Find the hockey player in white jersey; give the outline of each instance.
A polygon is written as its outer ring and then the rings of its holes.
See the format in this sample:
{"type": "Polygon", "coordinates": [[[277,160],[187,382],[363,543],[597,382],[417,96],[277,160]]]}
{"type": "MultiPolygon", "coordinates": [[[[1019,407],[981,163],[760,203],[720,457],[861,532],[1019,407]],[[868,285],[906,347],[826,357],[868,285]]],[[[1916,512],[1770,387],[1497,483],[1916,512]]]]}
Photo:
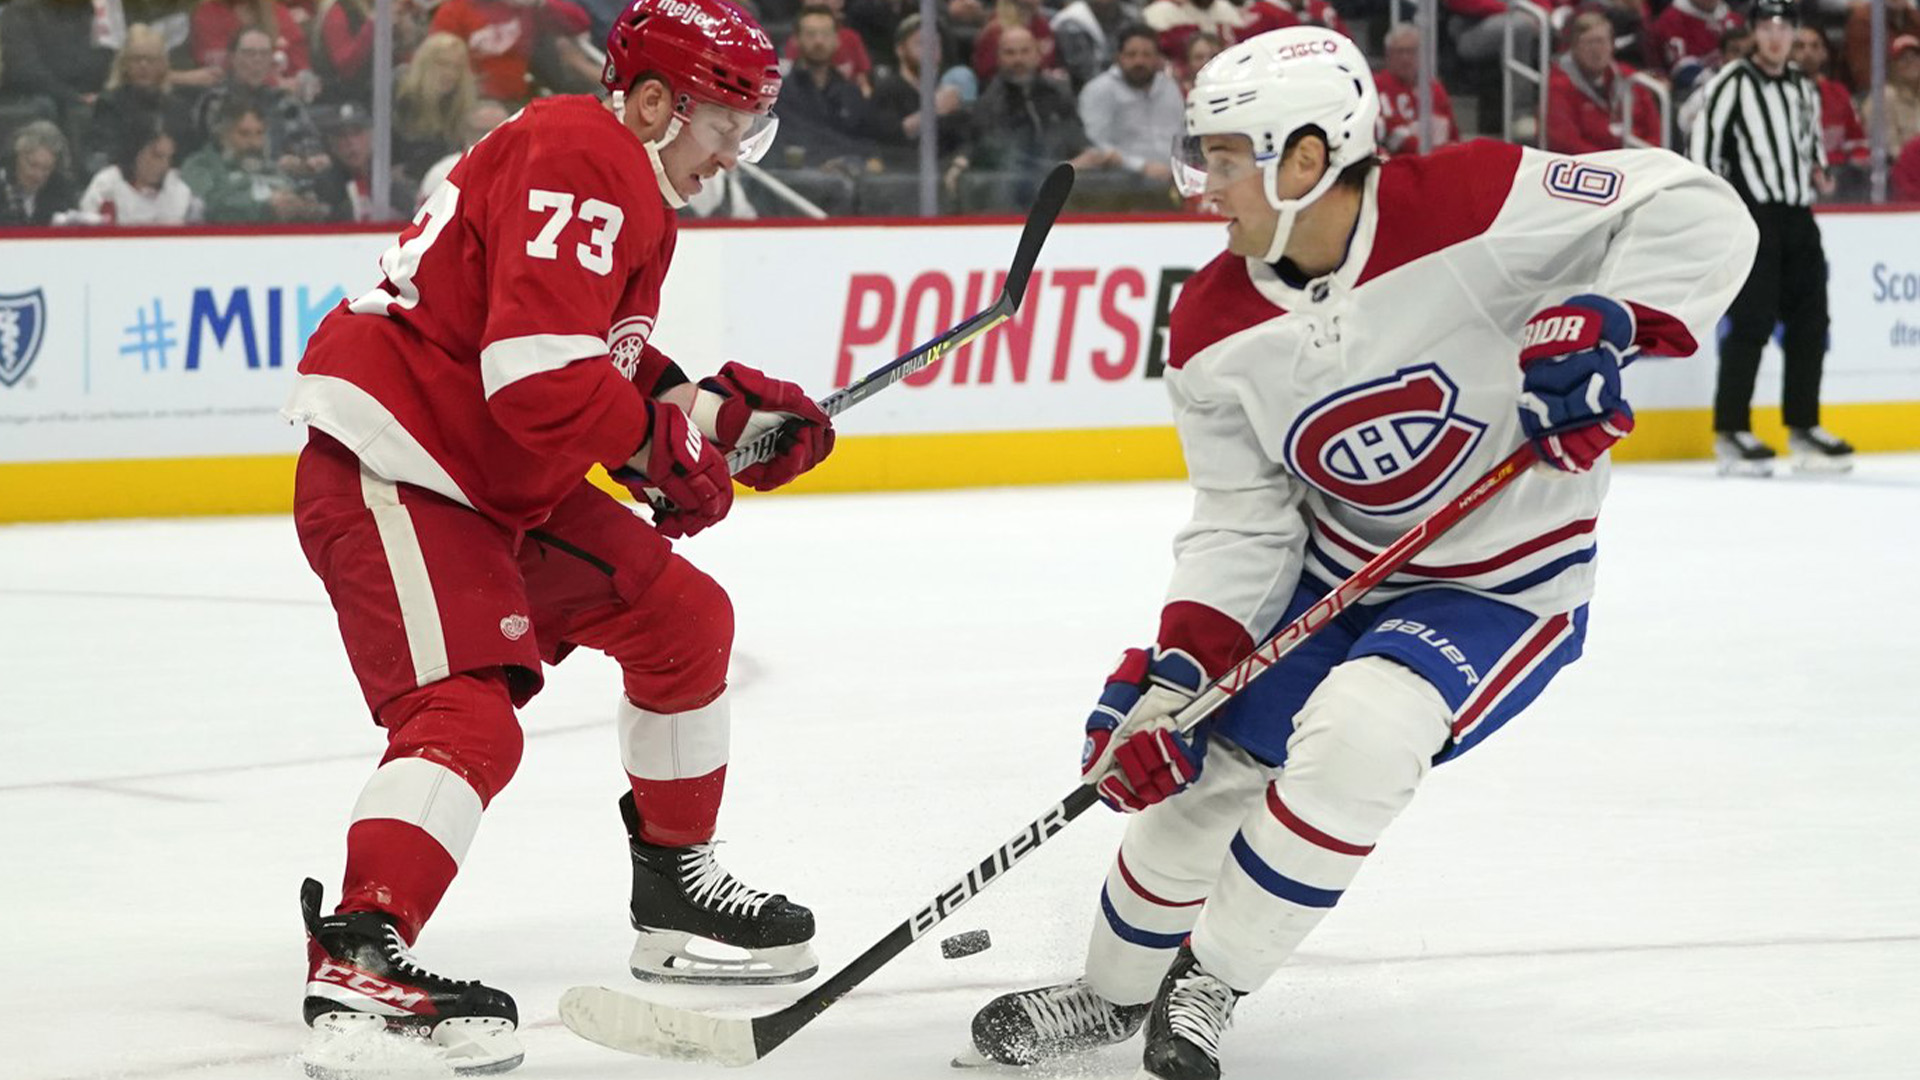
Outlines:
{"type": "Polygon", "coordinates": [[[1231,46],[1203,68],[1188,98],[1182,181],[1227,220],[1227,251],[1188,280],[1172,315],[1168,387],[1195,497],[1192,518],[1175,539],[1176,564],[1154,645],[1127,651],[1087,724],[1083,764],[1111,806],[1135,814],[1104,883],[1083,978],[995,999],[972,1022],[975,1046],[986,1058],[1021,1065],[1146,1033],[1143,1079],[1210,1080],[1219,1075],[1219,1042],[1239,998],[1260,988],[1334,905],[1430,767],[1470,749],[1522,710],[1583,647],[1609,447],[1634,426],[1620,376],[1629,359],[1690,356],[1745,280],[1757,242],[1751,219],[1723,180],[1665,150],[1628,150],[1568,158],[1486,140],[1381,164],[1373,142],[1378,103],[1366,61],[1350,40],[1322,28],[1296,26],[1231,46]],[[1173,733],[1169,718],[1206,683],[1528,438],[1543,460],[1220,710],[1192,739],[1173,733]]]}

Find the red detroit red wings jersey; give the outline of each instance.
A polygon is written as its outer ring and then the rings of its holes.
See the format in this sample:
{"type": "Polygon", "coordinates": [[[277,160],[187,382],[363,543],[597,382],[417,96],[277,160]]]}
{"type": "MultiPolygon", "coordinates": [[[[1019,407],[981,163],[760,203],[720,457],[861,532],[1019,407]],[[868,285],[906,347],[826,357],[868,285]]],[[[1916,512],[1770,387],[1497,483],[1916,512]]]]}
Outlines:
{"type": "Polygon", "coordinates": [[[329,314],[309,344],[285,415],[332,434],[381,477],[433,489],[514,530],[538,524],[594,463],[618,465],[635,453],[646,436],[645,405],[633,377],[643,362],[657,374],[666,361],[644,343],[658,313],[659,292],[674,250],[676,223],[661,197],[653,168],[639,139],[593,97],[556,97],[536,102],[472,147],[381,260],[384,282],[329,314]]]}
{"type": "MultiPolygon", "coordinates": [[[[1176,561],[1159,641],[1188,651],[1216,675],[1276,625],[1303,572],[1329,584],[1340,581],[1519,446],[1520,336],[1531,314],[1580,293],[1600,293],[1635,304],[1640,341],[1648,356],[1687,356],[1709,331],[1745,279],[1757,238],[1751,220],[1726,182],[1666,151],[1622,150],[1572,158],[1480,140],[1386,163],[1369,179],[1344,263],[1320,279],[1292,285],[1262,261],[1224,254],[1187,281],[1171,316],[1167,384],[1195,498],[1193,517],[1175,539],[1176,561]]],[[[1371,594],[1376,601],[1440,585],[1481,593],[1543,616],[1570,611],[1592,594],[1595,521],[1608,478],[1605,462],[1588,474],[1559,475],[1537,468],[1513,483],[1371,594]]]]}

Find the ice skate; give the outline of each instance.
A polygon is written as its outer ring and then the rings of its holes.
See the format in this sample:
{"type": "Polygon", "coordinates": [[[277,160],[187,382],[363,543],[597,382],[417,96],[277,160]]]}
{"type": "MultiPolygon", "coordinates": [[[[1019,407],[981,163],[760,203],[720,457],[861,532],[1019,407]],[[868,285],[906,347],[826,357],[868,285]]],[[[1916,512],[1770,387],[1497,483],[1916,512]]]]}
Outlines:
{"type": "Polygon", "coordinates": [[[1772,474],[1776,451],[1748,431],[1716,432],[1715,441],[1715,454],[1719,475],[1766,477],[1772,474]]]}
{"type": "Polygon", "coordinates": [[[1111,1003],[1094,992],[1082,978],[1068,983],[1012,993],[996,998],[979,1011],[972,1022],[972,1049],[953,1060],[956,1068],[993,1064],[1026,1066],[1124,1041],[1140,1029],[1149,1008],[1145,1004],[1122,1006],[1111,1003]]]}
{"type": "Polygon", "coordinates": [[[307,1074],[320,1080],[345,1080],[392,1072],[401,1067],[451,1069],[456,1075],[486,1075],[512,1070],[525,1056],[517,1038],[517,1009],[510,995],[477,982],[448,979],[423,969],[412,956],[391,917],[379,912],[356,912],[321,917],[322,885],[308,878],[301,890],[301,907],[308,934],[309,973],[303,1012],[316,1035],[300,1055],[307,1074]]]}
{"type": "Polygon", "coordinates": [[[1789,431],[1789,458],[1796,471],[1815,473],[1845,473],[1853,468],[1854,446],[1817,425],[1809,428],[1796,428],[1789,431]]]}
{"type": "Polygon", "coordinates": [[[639,821],[630,796],[621,797],[620,808],[628,829],[633,868],[631,919],[638,936],[630,958],[630,969],[635,978],[651,982],[721,984],[779,984],[803,981],[819,970],[811,943],[815,925],[811,911],[777,894],[768,894],[742,884],[717,863],[712,842],[682,847],[655,846],[639,839],[639,821]]]}
{"type": "Polygon", "coordinates": [[[1183,945],[1161,986],[1148,1018],[1143,1065],[1135,1080],[1219,1080],[1219,1044],[1240,994],[1200,968],[1189,947],[1183,945]]]}

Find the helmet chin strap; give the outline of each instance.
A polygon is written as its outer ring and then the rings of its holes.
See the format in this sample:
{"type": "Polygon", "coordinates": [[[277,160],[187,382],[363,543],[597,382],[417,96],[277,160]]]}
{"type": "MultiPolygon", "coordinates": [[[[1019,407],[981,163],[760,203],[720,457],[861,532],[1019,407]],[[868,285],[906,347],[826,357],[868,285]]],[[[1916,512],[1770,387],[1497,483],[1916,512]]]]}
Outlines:
{"type": "Polygon", "coordinates": [[[681,196],[671,181],[660,157],[660,151],[676,137],[682,126],[682,119],[677,114],[672,117],[663,135],[657,140],[642,142],[652,167],[662,195],[670,207],[679,209],[687,206],[687,200],[681,196]]]}
{"type": "Polygon", "coordinates": [[[1309,192],[1296,199],[1281,199],[1278,193],[1279,160],[1266,167],[1266,195],[1270,205],[1280,212],[1274,237],[1264,260],[1270,264],[1277,263],[1284,255],[1297,215],[1327,193],[1338,180],[1339,172],[1329,164],[1322,177],[1309,192]]]}

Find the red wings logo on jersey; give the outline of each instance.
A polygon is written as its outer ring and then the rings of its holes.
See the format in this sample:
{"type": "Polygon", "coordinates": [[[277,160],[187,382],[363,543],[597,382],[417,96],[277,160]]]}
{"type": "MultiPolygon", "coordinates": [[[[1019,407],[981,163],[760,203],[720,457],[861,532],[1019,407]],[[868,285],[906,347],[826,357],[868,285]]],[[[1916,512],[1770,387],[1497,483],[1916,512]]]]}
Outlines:
{"type": "Polygon", "coordinates": [[[609,355],[622,376],[630,380],[633,378],[654,324],[653,318],[646,316],[635,316],[622,321],[609,333],[609,355]]]}
{"type": "Polygon", "coordinates": [[[1458,389],[1434,364],[1403,369],[1389,377],[1340,391],[1309,407],[1289,431],[1284,453],[1290,470],[1314,487],[1368,514],[1389,515],[1408,511],[1437,493],[1465,462],[1484,433],[1485,425],[1455,413],[1458,389]]]}

